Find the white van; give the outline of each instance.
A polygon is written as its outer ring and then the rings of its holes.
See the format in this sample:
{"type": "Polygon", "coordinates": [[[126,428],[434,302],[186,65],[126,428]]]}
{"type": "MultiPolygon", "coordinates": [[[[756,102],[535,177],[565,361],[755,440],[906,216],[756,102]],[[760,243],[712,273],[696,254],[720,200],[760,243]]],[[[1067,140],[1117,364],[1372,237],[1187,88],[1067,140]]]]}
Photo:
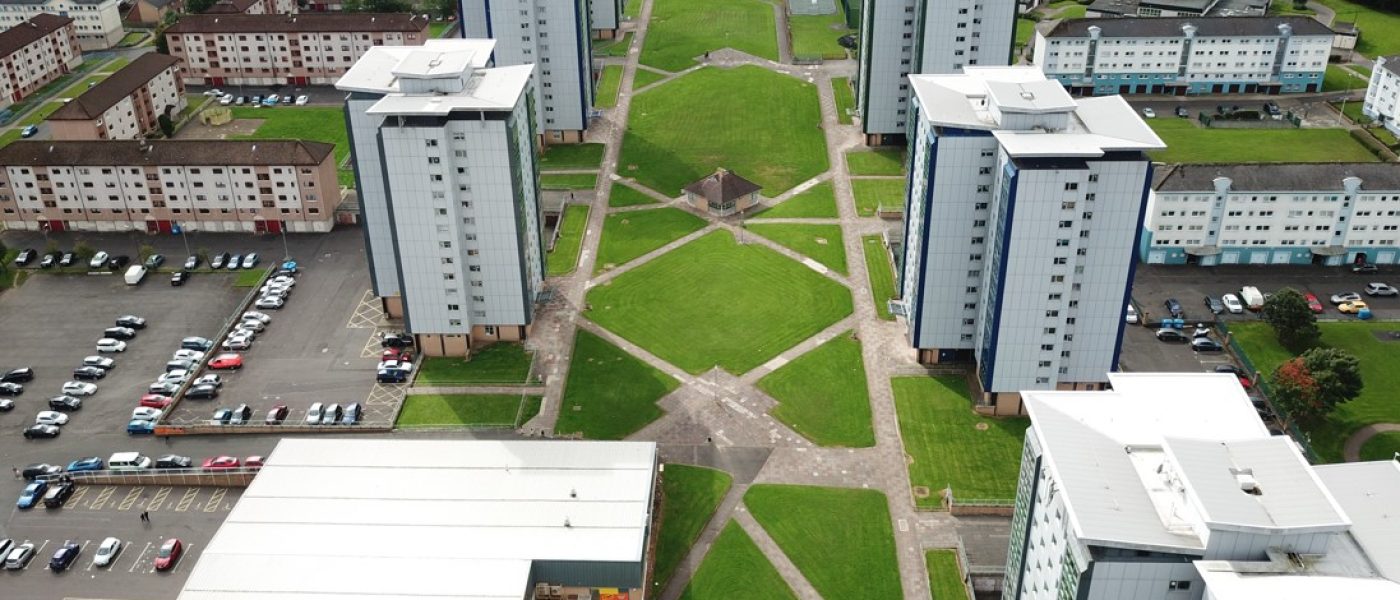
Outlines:
{"type": "Polygon", "coordinates": [[[107,465],[108,469],[114,471],[129,471],[150,469],[153,461],[148,457],[136,452],[118,452],[110,456],[107,465]]]}
{"type": "Polygon", "coordinates": [[[146,267],[139,265],[133,265],[125,272],[125,281],[127,285],[135,285],[139,284],[147,273],[146,267]]]}

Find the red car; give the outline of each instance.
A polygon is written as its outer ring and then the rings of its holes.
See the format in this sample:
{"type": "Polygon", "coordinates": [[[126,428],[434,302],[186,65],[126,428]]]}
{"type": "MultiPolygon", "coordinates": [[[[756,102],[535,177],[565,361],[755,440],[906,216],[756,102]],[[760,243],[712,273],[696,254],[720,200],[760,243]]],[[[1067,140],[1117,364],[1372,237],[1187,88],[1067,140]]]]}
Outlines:
{"type": "Polygon", "coordinates": [[[167,571],[174,567],[181,555],[184,547],[178,538],[172,538],[165,541],[160,548],[154,562],[155,569],[158,571],[167,571]]]}
{"type": "Polygon", "coordinates": [[[381,355],[381,361],[393,360],[397,360],[405,362],[412,362],[412,353],[410,350],[401,348],[390,348],[383,351],[381,355]]]}
{"type": "Polygon", "coordinates": [[[265,424],[272,425],[280,424],[288,416],[289,408],[285,405],[277,405],[270,409],[265,418],[265,424]]]}
{"type": "Polygon", "coordinates": [[[147,407],[159,409],[164,409],[168,407],[172,401],[171,397],[159,394],[149,393],[141,397],[139,405],[143,407],[147,407]]]}
{"type": "Polygon", "coordinates": [[[256,455],[254,456],[249,456],[244,459],[243,465],[248,468],[258,469],[264,465],[265,457],[256,455]]]}
{"type": "Polygon", "coordinates": [[[241,354],[233,353],[227,353],[218,355],[210,361],[208,367],[215,370],[239,370],[243,365],[243,358],[241,354]]]}
{"type": "Polygon", "coordinates": [[[219,456],[206,459],[203,463],[203,469],[206,471],[232,470],[240,467],[240,463],[238,458],[231,456],[219,456]]]}
{"type": "Polygon", "coordinates": [[[1304,297],[1310,309],[1313,313],[1320,314],[1324,312],[1323,306],[1315,295],[1311,293],[1307,293],[1304,297]]]}

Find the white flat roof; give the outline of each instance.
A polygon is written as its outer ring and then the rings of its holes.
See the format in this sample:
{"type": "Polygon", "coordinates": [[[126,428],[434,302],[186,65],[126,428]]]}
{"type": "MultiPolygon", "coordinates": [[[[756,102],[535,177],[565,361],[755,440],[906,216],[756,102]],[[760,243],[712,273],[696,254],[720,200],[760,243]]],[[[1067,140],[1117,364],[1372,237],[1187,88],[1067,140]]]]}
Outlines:
{"type": "Polygon", "coordinates": [[[457,110],[512,110],[529,83],[534,64],[475,70],[470,78],[464,91],[453,94],[424,94],[390,93],[365,111],[370,114],[441,116],[457,110]]]}
{"type": "Polygon", "coordinates": [[[451,50],[419,49],[407,54],[392,70],[394,76],[400,78],[430,78],[464,73],[472,69],[476,61],[476,53],[473,49],[451,50]]]}
{"type": "Polygon", "coordinates": [[[1076,103],[1060,83],[1048,80],[1016,81],[1003,81],[988,79],[984,84],[991,99],[1004,111],[1029,112],[1061,112],[1075,108],[1076,103]]]}
{"type": "Polygon", "coordinates": [[[1318,479],[1293,442],[1284,436],[1229,441],[1174,438],[1165,439],[1164,448],[1187,482],[1187,489],[1194,497],[1205,521],[1217,527],[1226,526],[1261,529],[1288,529],[1301,533],[1305,531],[1345,531],[1350,523],[1318,479]],[[1257,484],[1258,494],[1245,493],[1235,475],[1246,470],[1257,484]]]}
{"type": "Polygon", "coordinates": [[[1383,576],[1391,580],[1400,581],[1400,465],[1391,460],[1368,462],[1321,465],[1314,467],[1317,475],[1352,522],[1351,534],[1383,576]]]}
{"type": "Polygon", "coordinates": [[[1198,561],[1194,564],[1204,581],[1208,597],[1217,600],[1315,600],[1322,599],[1371,600],[1394,599],[1400,597],[1400,585],[1387,579],[1350,577],[1309,574],[1279,574],[1239,572],[1229,568],[1229,563],[1222,561],[1198,561]]]}
{"type": "Polygon", "coordinates": [[[203,552],[179,596],[181,600],[308,600],[337,595],[373,600],[446,599],[479,600],[519,600],[527,589],[532,561],[643,562],[656,465],[656,445],[648,442],[368,440],[283,439],[203,552]]]}
{"type": "MultiPolygon", "coordinates": [[[[496,41],[491,39],[433,39],[420,46],[373,46],[335,83],[338,90],[385,94],[399,91],[395,69],[410,55],[425,53],[440,53],[465,54],[466,66],[475,69],[485,68],[490,60],[496,41]]],[[[460,62],[463,58],[453,58],[454,63],[460,62]]]]}

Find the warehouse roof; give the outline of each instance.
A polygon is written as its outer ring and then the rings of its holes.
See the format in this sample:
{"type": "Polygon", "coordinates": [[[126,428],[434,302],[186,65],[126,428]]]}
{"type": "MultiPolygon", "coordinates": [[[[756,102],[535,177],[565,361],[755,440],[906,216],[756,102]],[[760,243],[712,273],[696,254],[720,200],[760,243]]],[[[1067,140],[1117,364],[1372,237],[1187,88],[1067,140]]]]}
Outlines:
{"type": "Polygon", "coordinates": [[[288,33],[397,31],[404,32],[418,32],[427,28],[429,21],[421,16],[403,13],[319,13],[313,14],[200,14],[183,16],[176,24],[167,29],[167,33],[187,34],[192,33],[256,33],[273,32],[288,33]]]}
{"type": "Polygon", "coordinates": [[[181,594],[179,600],[299,600],[344,595],[381,600],[440,598],[484,600],[517,600],[526,593],[534,560],[642,563],[645,555],[656,464],[656,445],[648,442],[283,439],[200,556],[181,594]]]}
{"type": "Polygon", "coordinates": [[[0,56],[6,56],[22,48],[67,25],[73,23],[73,19],[46,13],[42,13],[0,32],[0,56]]]}
{"type": "Polygon", "coordinates": [[[167,140],[146,142],[138,141],[55,141],[21,140],[0,148],[0,166],[150,166],[173,165],[185,166],[266,165],[318,165],[334,151],[334,144],[297,140],[167,140]]]}
{"type": "Polygon", "coordinates": [[[49,116],[48,120],[87,120],[101,117],[106,111],[147,84],[158,75],[178,65],[179,59],[168,55],[157,53],[146,53],[112,75],[65,104],[49,116]]]}
{"type": "Polygon", "coordinates": [[[1339,192],[1344,190],[1343,180],[1350,177],[1360,178],[1362,190],[1400,190],[1400,166],[1390,163],[1298,163],[1276,164],[1199,164],[1177,165],[1168,169],[1153,187],[1160,192],[1206,192],[1215,190],[1214,181],[1222,176],[1231,180],[1230,190],[1238,192],[1279,192],[1302,191],[1339,192]]]}
{"type": "Polygon", "coordinates": [[[1353,523],[1351,533],[1379,572],[1388,579],[1400,581],[1400,502],[1400,464],[1393,460],[1323,465],[1314,467],[1317,474],[1353,523]]]}
{"type": "Polygon", "coordinates": [[[1308,16],[1232,16],[1228,17],[1134,18],[1092,18],[1063,20],[1044,35],[1048,38],[1063,37],[1089,37],[1089,27],[1099,27],[1101,37],[1182,37],[1182,28],[1187,25],[1194,26],[1198,37],[1242,36],[1279,36],[1279,25],[1286,24],[1292,28],[1293,35],[1333,35],[1332,29],[1308,16]]]}

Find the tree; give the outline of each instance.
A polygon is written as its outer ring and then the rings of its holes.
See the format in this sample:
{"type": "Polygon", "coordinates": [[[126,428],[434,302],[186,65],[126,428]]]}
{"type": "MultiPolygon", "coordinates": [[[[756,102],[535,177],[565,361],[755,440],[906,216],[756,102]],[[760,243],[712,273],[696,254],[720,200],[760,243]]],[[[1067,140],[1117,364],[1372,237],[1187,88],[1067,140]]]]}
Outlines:
{"type": "Polygon", "coordinates": [[[185,7],[187,12],[193,14],[203,13],[213,6],[216,2],[216,0],[186,0],[185,7]]]}
{"type": "Polygon", "coordinates": [[[1332,348],[1315,348],[1282,364],[1273,374],[1272,389],[1272,402],[1290,419],[1299,423],[1312,424],[1324,417],[1337,407],[1355,398],[1363,388],[1359,367],[1359,360],[1346,352],[1332,348]]]}
{"type": "Polygon", "coordinates": [[[74,254],[79,258],[86,261],[95,255],[96,251],[92,246],[85,241],[80,240],[74,245],[73,250],[74,254]]]}
{"type": "Polygon", "coordinates": [[[149,244],[141,244],[138,249],[138,259],[142,264],[152,255],[156,254],[156,248],[149,244]]]}
{"type": "Polygon", "coordinates": [[[158,125],[163,135],[167,138],[173,137],[175,130],[175,126],[168,113],[163,113],[158,116],[158,125]]]}
{"type": "Polygon", "coordinates": [[[345,0],[342,4],[342,12],[397,13],[411,12],[413,9],[409,3],[402,0],[345,0]]]}
{"type": "Polygon", "coordinates": [[[1261,312],[1262,319],[1273,327],[1278,343],[1291,352],[1296,354],[1318,345],[1321,334],[1316,324],[1316,317],[1301,294],[1290,288],[1286,288],[1276,293],[1266,300],[1261,312]]]}
{"type": "Polygon", "coordinates": [[[455,15],[458,7],[456,0],[428,0],[423,6],[440,19],[446,19],[455,15]]]}
{"type": "Polygon", "coordinates": [[[152,34],[155,38],[155,47],[157,52],[163,54],[169,54],[168,43],[165,35],[165,31],[179,20],[180,14],[172,11],[167,13],[159,24],[154,29],[152,34]]]}

